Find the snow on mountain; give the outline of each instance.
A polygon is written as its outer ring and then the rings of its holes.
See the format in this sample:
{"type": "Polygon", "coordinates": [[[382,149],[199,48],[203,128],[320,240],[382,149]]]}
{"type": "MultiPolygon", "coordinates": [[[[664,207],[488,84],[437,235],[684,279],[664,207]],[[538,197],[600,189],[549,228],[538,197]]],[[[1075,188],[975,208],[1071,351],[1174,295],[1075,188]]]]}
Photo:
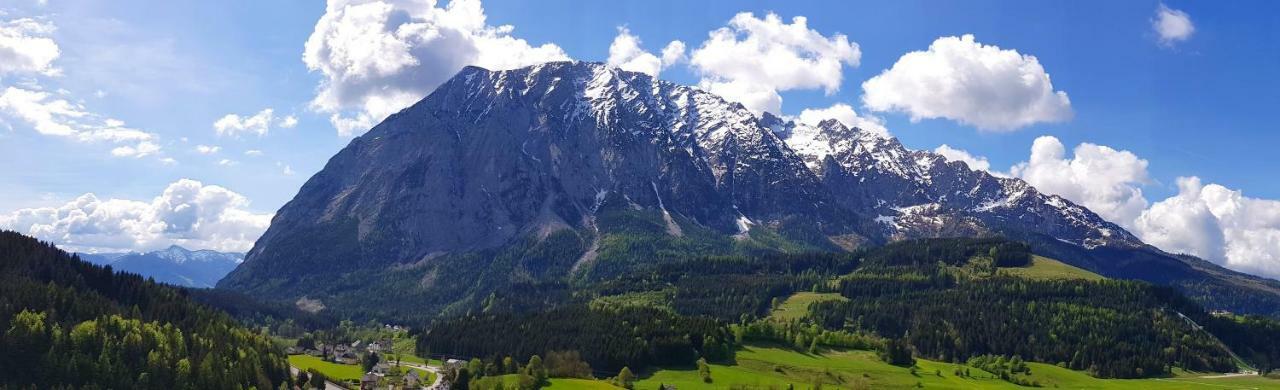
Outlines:
{"type": "Polygon", "coordinates": [[[771,129],[784,138],[786,142],[847,206],[868,215],[874,215],[892,238],[906,238],[953,234],[1005,233],[1009,230],[1030,231],[1049,235],[1074,244],[1090,248],[1102,245],[1141,246],[1141,242],[1127,231],[1084,208],[1056,195],[1042,194],[1020,179],[996,177],[984,171],[972,170],[962,162],[949,162],[941,155],[928,151],[914,151],[906,148],[896,139],[882,133],[847,127],[835,120],[826,120],[815,126],[769,118],[773,121],[771,129]]]}
{"type": "Polygon", "coordinates": [[[225,287],[297,289],[298,279],[282,277],[292,272],[318,272],[335,275],[360,269],[421,263],[448,253],[466,253],[504,246],[526,237],[542,238],[566,228],[582,234],[588,248],[572,269],[594,258],[600,239],[610,229],[600,217],[612,203],[655,214],[669,237],[682,237],[695,227],[746,240],[755,229],[765,229],[820,248],[845,248],[906,238],[1000,234],[1049,236],[1087,248],[1102,245],[1141,246],[1135,237],[1084,208],[1058,197],[1041,194],[1021,180],[995,177],[930,152],[909,150],[888,134],[847,127],[832,119],[813,126],[790,122],[769,114],[758,117],[742,106],[701,90],[596,63],[553,62],[504,72],[468,67],[421,101],[393,115],[339,152],[282,208],[242,265],[222,282],[225,287]]]}
{"type": "Polygon", "coordinates": [[[94,263],[111,266],[115,269],[154,278],[158,281],[188,287],[209,288],[243,261],[245,254],[219,252],[211,250],[200,250],[192,251],[176,245],[164,249],[142,253],[136,252],[114,253],[80,254],[81,258],[94,263]]]}

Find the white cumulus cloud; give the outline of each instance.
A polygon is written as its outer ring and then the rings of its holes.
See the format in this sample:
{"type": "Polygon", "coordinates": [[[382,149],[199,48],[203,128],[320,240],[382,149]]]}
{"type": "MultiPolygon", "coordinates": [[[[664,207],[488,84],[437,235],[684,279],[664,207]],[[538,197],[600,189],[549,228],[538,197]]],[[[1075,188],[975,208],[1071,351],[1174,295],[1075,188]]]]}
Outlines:
{"type": "Polygon", "coordinates": [[[753,13],[739,13],[730,20],[727,26],[710,32],[707,40],[690,54],[690,63],[702,77],[699,84],[702,88],[742,104],[756,113],[765,112],[780,113],[782,100],[779,91],[798,89],[822,89],[829,94],[839,89],[843,76],[843,66],[859,66],[861,54],[859,45],[842,34],[834,34],[829,37],[809,28],[805,17],[797,16],[788,24],[777,15],[770,13],[759,19],[753,13]]]}
{"type": "Polygon", "coordinates": [[[223,251],[247,251],[268,225],[272,214],[254,213],[248,210],[249,201],[244,196],[222,187],[187,179],[182,179],[168,185],[162,193],[149,201],[118,199],[101,199],[89,192],[61,206],[55,207],[20,209],[7,214],[0,214],[0,227],[25,233],[74,251],[149,251],[175,244],[194,249],[211,249],[223,251]]]}
{"type": "Polygon", "coordinates": [[[1232,269],[1280,279],[1280,201],[1245,197],[1242,192],[1216,184],[1203,185],[1198,177],[1184,177],[1178,179],[1179,193],[1175,196],[1156,203],[1138,218],[1136,231],[1147,242],[1169,251],[1188,253],[1216,262],[1232,269]]]}
{"type": "Polygon", "coordinates": [[[995,174],[990,168],[990,163],[986,157],[973,155],[965,150],[954,148],[946,144],[944,144],[934,149],[934,153],[941,155],[949,161],[959,161],[963,162],[971,169],[991,172],[995,174]]]}
{"type": "Polygon", "coordinates": [[[1158,36],[1160,44],[1166,46],[1171,46],[1176,43],[1189,39],[1195,31],[1195,27],[1187,13],[1180,10],[1172,9],[1163,4],[1159,4],[1156,10],[1156,14],[1152,21],[1152,27],[1158,36]]]}
{"type": "Polygon", "coordinates": [[[1091,209],[1103,217],[1128,229],[1144,241],[1169,252],[1191,254],[1235,270],[1280,279],[1280,201],[1245,197],[1242,191],[1215,184],[1203,184],[1199,177],[1177,177],[1178,193],[1174,196],[1149,204],[1140,187],[1148,183],[1147,162],[1130,152],[1084,142],[1076,147],[1072,156],[1067,156],[1064,145],[1054,137],[1042,136],[1033,143],[1030,160],[1011,167],[1012,175],[1023,179],[1043,192],[1057,194],[1091,209]]]}
{"type": "Polygon", "coordinates": [[[260,137],[265,135],[269,132],[271,124],[275,120],[274,111],[270,108],[266,108],[251,116],[241,116],[237,114],[227,114],[214,122],[213,127],[219,136],[238,136],[241,134],[255,134],[260,137]]]}
{"type": "Polygon", "coordinates": [[[312,109],[330,114],[330,120],[341,135],[348,136],[366,130],[378,121],[418,100],[468,64],[495,70],[515,68],[555,60],[570,59],[561,48],[552,44],[534,46],[512,34],[514,27],[509,25],[490,26],[479,0],[453,0],[441,9],[434,0],[329,0],[326,9],[305,45],[303,59],[307,67],[323,76],[317,95],[311,102],[312,109]]]}
{"type": "Polygon", "coordinates": [[[662,60],[657,56],[645,51],[640,47],[641,43],[639,38],[631,34],[627,27],[618,27],[618,34],[610,45],[609,50],[608,64],[624,70],[644,73],[656,77],[662,68],[662,60]]]}
{"type": "Polygon", "coordinates": [[[298,123],[297,117],[293,115],[289,115],[279,120],[277,125],[281,128],[288,129],[295,127],[298,123]]]}
{"type": "Polygon", "coordinates": [[[686,54],[686,45],[684,42],[677,40],[673,40],[661,50],[661,60],[665,68],[675,64],[689,60],[686,54]]]}
{"type": "Polygon", "coordinates": [[[205,145],[198,145],[195,147],[195,151],[200,154],[211,155],[209,154],[214,154],[220,151],[221,147],[217,146],[205,145]]]}
{"type": "Polygon", "coordinates": [[[934,41],[926,51],[916,51],[905,54],[889,69],[863,83],[863,103],[872,110],[907,113],[912,120],[943,118],[974,126],[981,130],[1010,131],[1036,123],[1065,121],[1071,118],[1072,110],[1067,94],[1061,91],[1055,91],[1049,76],[1036,57],[977,42],[971,34],[960,37],[941,37],[934,41]]]}
{"type": "Polygon", "coordinates": [[[29,18],[23,18],[14,20],[0,21],[0,75],[26,73],[54,76],[61,72],[52,64],[61,54],[60,48],[54,40],[48,37],[56,29],[52,24],[29,18]]]}
{"type": "Polygon", "coordinates": [[[117,147],[111,150],[111,155],[118,157],[128,157],[139,158],[155,154],[160,151],[159,145],[149,141],[142,141],[135,145],[127,145],[117,147]]]}
{"type": "Polygon", "coordinates": [[[847,127],[856,127],[866,131],[874,132],[885,135],[890,134],[879,118],[871,117],[866,117],[858,115],[850,105],[842,103],[838,103],[826,108],[812,109],[803,109],[796,119],[801,123],[816,127],[822,120],[835,119],[839,121],[847,127]]]}
{"type": "Polygon", "coordinates": [[[1086,207],[1108,220],[1128,228],[1148,205],[1140,186],[1150,181],[1147,171],[1148,162],[1127,151],[1089,143],[1082,143],[1073,150],[1073,156],[1067,156],[1065,148],[1061,141],[1051,136],[1041,136],[1034,141],[1029,161],[1013,165],[1010,175],[1021,178],[1041,191],[1061,196],[1086,207]]]}

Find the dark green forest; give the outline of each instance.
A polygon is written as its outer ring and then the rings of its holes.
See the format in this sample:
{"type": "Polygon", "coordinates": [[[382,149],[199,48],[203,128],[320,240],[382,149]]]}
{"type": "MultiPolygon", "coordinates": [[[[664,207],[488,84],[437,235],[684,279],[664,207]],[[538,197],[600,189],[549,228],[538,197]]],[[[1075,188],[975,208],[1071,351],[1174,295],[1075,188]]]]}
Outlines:
{"type": "Polygon", "coordinates": [[[983,356],[1006,356],[1069,367],[1100,377],[1132,378],[1166,375],[1175,367],[1199,371],[1235,371],[1236,365],[1227,347],[1265,373],[1280,354],[1280,323],[1263,317],[1217,318],[1173,288],[1132,281],[1034,280],[999,275],[998,268],[1029,266],[1031,254],[1029,245],[997,238],[905,241],[854,253],[778,254],[692,257],[619,267],[609,273],[617,276],[577,284],[574,289],[556,293],[564,301],[550,311],[517,313],[505,310],[507,299],[537,300],[537,289],[519,297],[492,293],[479,312],[425,324],[418,351],[493,359],[511,355],[520,360],[558,350],[575,350],[594,369],[614,372],[624,366],[639,370],[651,366],[690,365],[701,357],[715,362],[732,357],[724,351],[744,342],[771,342],[806,350],[821,347],[876,349],[890,363],[910,365],[912,356],[961,363],[983,356]],[[798,291],[835,292],[850,300],[815,303],[806,317],[790,324],[764,319],[779,301],[798,291]]]}
{"type": "Polygon", "coordinates": [[[191,301],[183,290],[105,267],[89,264],[48,244],[10,231],[0,231],[0,332],[0,387],[21,388],[207,389],[274,389],[291,384],[285,357],[266,336],[244,328],[225,313],[191,301]]]}

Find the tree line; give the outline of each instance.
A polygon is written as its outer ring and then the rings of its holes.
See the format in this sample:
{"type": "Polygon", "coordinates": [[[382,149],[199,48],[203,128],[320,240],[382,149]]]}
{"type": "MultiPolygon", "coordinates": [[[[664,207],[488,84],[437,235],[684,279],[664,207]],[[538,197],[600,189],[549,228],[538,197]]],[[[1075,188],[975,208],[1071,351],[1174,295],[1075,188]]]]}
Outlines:
{"type": "Polygon", "coordinates": [[[227,315],[186,298],[184,291],[131,274],[84,262],[48,244],[13,232],[0,231],[0,332],[0,387],[29,388],[244,389],[271,389],[292,384],[285,357],[266,336],[243,328],[227,315]]]}

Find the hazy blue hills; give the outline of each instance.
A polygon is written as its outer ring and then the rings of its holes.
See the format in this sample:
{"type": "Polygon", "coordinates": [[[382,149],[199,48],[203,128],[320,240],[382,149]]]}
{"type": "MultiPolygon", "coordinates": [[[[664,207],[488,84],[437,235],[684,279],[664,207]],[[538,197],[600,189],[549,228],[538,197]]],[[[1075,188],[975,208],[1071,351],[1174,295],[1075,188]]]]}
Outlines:
{"type": "Polygon", "coordinates": [[[79,254],[82,260],[99,265],[110,265],[113,269],[136,273],[145,277],[152,277],[157,281],[185,287],[210,288],[243,261],[244,253],[228,253],[209,250],[191,250],[175,245],[162,250],[142,253],[133,252],[115,253],[79,254]]]}

